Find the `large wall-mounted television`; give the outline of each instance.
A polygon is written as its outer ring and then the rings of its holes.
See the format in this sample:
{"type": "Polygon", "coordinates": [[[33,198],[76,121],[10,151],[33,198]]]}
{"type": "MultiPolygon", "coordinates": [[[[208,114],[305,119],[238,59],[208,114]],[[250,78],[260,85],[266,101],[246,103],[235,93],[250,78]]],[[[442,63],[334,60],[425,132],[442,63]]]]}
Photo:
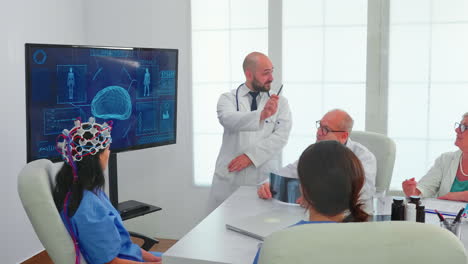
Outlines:
{"type": "Polygon", "coordinates": [[[113,120],[111,151],[115,153],[176,143],[177,89],[178,49],[138,48],[64,45],[38,44],[25,44],[26,66],[27,150],[27,161],[45,158],[55,161],[62,160],[55,147],[57,135],[63,130],[73,128],[73,121],[78,117],[85,121],[92,115],[98,123],[113,120]]]}

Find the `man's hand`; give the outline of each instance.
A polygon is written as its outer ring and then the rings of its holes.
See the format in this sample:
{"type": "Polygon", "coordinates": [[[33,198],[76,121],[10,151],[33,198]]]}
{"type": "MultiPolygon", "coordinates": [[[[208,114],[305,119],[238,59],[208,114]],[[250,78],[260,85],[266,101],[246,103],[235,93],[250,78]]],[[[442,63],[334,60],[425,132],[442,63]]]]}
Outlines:
{"type": "Polygon", "coordinates": [[[243,154],[235,158],[229,163],[228,167],[228,171],[231,172],[236,172],[240,171],[249,166],[253,164],[249,157],[245,154],[243,154]]]}
{"type": "Polygon", "coordinates": [[[468,191],[463,191],[459,192],[450,192],[443,196],[438,197],[438,199],[446,200],[459,201],[467,202],[468,200],[468,191]]]}
{"type": "Polygon", "coordinates": [[[259,198],[266,199],[270,199],[272,198],[272,194],[270,190],[270,183],[264,183],[258,188],[257,193],[259,198]]]}
{"type": "Polygon", "coordinates": [[[275,114],[278,108],[278,103],[279,97],[276,95],[271,95],[270,98],[265,105],[261,113],[260,120],[262,121],[266,119],[275,114]]]}
{"type": "Polygon", "coordinates": [[[417,183],[414,178],[411,178],[411,179],[403,181],[402,186],[404,192],[407,197],[414,195],[419,195],[421,194],[419,190],[417,188],[417,183]]]}

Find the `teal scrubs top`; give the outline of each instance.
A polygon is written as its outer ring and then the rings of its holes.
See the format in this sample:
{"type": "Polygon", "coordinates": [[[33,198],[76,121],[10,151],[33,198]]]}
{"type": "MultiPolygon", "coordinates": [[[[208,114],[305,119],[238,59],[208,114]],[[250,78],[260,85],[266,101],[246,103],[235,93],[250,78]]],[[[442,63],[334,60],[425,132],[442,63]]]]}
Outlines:
{"type": "Polygon", "coordinates": [[[466,181],[459,181],[457,177],[455,177],[455,179],[452,185],[450,192],[456,192],[467,191],[468,189],[468,180],[466,181]]]}

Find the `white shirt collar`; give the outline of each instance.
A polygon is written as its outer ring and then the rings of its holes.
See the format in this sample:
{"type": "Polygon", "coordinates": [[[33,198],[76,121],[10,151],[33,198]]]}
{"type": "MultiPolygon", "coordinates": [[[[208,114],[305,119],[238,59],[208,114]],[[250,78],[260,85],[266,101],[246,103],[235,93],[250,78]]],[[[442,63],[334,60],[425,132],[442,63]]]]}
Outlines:
{"type": "MultiPolygon", "coordinates": [[[[247,96],[250,91],[251,93],[251,90],[247,87],[245,83],[239,88],[239,96],[247,96]]],[[[260,92],[259,95],[261,97],[265,96],[263,95],[268,95],[268,92],[260,92]]]]}

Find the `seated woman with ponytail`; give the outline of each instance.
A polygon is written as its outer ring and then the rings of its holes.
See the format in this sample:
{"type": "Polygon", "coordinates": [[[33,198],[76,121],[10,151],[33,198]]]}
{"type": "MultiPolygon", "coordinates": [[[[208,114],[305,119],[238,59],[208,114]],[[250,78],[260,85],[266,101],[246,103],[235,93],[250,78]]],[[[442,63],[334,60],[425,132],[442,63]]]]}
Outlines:
{"type": "Polygon", "coordinates": [[[159,253],[153,254],[142,249],[131,241],[129,233],[125,228],[119,213],[112,205],[103,190],[105,181],[103,172],[107,167],[110,152],[109,148],[111,141],[110,132],[112,128],[112,123],[97,124],[92,116],[88,122],[83,123],[79,120],[75,120],[75,125],[70,131],[66,130],[58,137],[57,149],[62,155],[65,162],[56,176],[56,184],[53,190],[54,201],[69,232],[75,245],[76,259],[75,263],[79,263],[80,253],[89,264],[99,263],[128,264],[146,262],[161,263],[161,258],[159,253]]]}
{"type": "MultiPolygon", "coordinates": [[[[363,209],[363,204],[360,200],[360,192],[364,184],[364,172],[361,163],[352,151],[343,145],[336,141],[320,141],[308,147],[302,154],[299,160],[298,167],[298,172],[303,201],[302,205],[309,211],[309,217],[308,221],[300,221],[294,225],[349,222],[364,222],[368,220],[368,215],[363,209]]],[[[254,264],[258,263],[260,248],[254,260],[254,264]]]]}

